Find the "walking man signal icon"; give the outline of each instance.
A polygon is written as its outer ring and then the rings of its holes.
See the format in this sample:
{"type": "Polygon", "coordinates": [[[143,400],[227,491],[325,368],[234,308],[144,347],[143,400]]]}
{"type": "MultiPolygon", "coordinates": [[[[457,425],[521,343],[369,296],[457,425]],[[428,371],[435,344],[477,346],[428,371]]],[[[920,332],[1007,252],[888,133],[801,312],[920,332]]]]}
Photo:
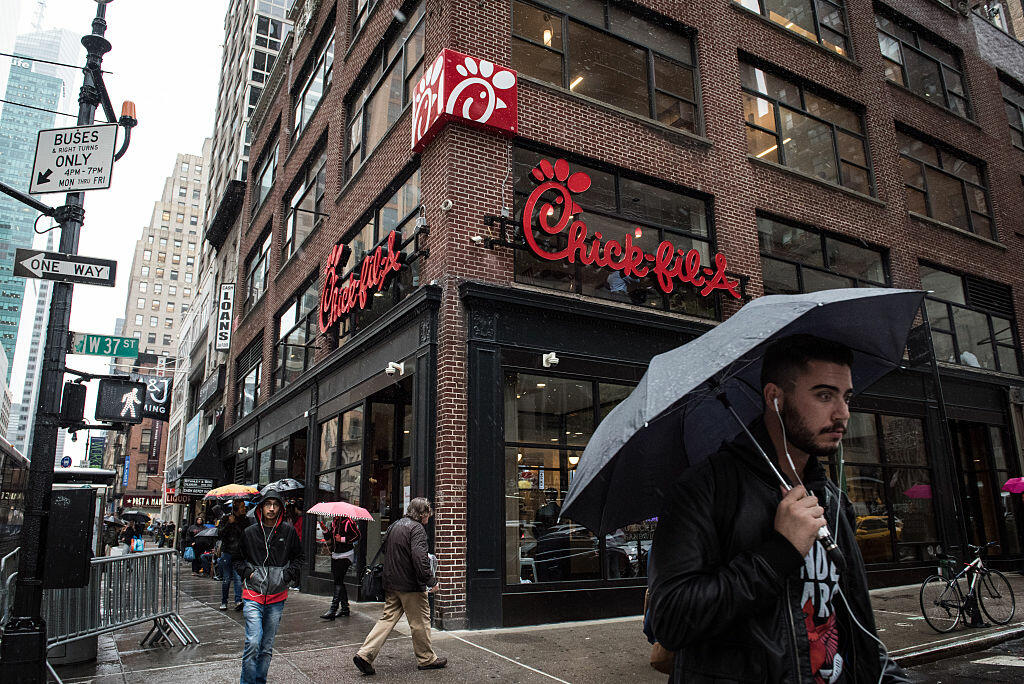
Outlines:
{"type": "Polygon", "coordinates": [[[141,405],[142,402],[138,395],[138,388],[134,388],[129,392],[124,393],[121,398],[122,406],[120,413],[121,417],[137,418],[136,407],[137,405],[141,405]]]}

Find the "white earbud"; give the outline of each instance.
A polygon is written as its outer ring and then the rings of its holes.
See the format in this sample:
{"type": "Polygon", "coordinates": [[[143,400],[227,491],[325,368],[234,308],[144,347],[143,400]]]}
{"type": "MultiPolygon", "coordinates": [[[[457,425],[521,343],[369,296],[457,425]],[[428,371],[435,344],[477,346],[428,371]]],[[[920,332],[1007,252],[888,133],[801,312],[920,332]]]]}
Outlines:
{"type": "Polygon", "coordinates": [[[777,414],[779,413],[778,400],[776,396],[773,400],[773,403],[777,414]]]}

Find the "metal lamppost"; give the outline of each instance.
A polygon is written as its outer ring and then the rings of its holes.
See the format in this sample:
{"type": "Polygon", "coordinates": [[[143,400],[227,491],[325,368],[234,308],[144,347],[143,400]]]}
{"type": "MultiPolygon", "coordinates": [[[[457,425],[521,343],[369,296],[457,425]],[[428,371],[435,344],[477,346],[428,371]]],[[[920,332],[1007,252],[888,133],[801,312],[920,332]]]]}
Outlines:
{"type": "MultiPolygon", "coordinates": [[[[46,681],[47,628],[41,613],[43,588],[42,577],[46,561],[46,539],[57,437],[60,421],[60,405],[73,290],[72,283],[56,282],[53,288],[41,373],[39,396],[22,531],[16,590],[11,615],[0,643],[0,669],[4,681],[42,683],[46,681]]],[[[105,10],[110,0],[97,0],[97,11],[92,23],[92,33],[83,37],[81,42],[87,51],[84,79],[79,98],[78,126],[93,125],[97,107],[102,105],[107,121],[119,123],[125,130],[123,145],[114,158],[119,159],[127,149],[131,129],[135,124],[134,105],[125,102],[120,119],[116,119],[102,77],[101,66],[103,57],[112,47],[104,37],[106,29],[105,10]]],[[[71,192],[66,195],[66,205],[52,213],[61,225],[60,252],[77,254],[80,230],[84,220],[83,192],[71,192]]],[[[34,201],[25,203],[35,206],[40,203],[34,201]]]]}

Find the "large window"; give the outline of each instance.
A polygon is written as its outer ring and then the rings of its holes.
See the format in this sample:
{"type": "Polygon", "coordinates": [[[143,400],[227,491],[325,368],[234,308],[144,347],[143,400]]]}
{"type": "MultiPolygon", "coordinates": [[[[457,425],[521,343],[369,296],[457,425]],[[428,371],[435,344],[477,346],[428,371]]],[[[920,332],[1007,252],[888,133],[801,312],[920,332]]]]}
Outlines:
{"type": "Polygon", "coordinates": [[[276,140],[272,140],[269,144],[268,152],[265,153],[255,177],[255,184],[256,200],[253,204],[255,213],[261,207],[272,189],[274,183],[276,172],[278,152],[276,140]]]}
{"type": "Polygon", "coordinates": [[[1020,374],[1017,336],[1011,287],[973,276],[954,273],[921,263],[920,272],[923,289],[931,292],[925,299],[937,361],[995,370],[1013,374],[1020,374]]]}
{"type": "Polygon", "coordinates": [[[285,229],[284,242],[282,246],[282,263],[291,257],[302,244],[305,239],[320,223],[323,217],[323,202],[326,190],[326,150],[322,150],[311,165],[307,164],[303,183],[297,190],[290,204],[290,210],[285,229]]]}
{"type": "Polygon", "coordinates": [[[504,380],[505,491],[506,532],[505,555],[505,582],[509,584],[628,578],[646,575],[646,560],[654,530],[653,522],[645,522],[619,529],[601,539],[573,521],[559,518],[562,503],[572,480],[581,455],[598,422],[632,391],[629,385],[507,371],[504,380]]]}
{"type": "Polygon", "coordinates": [[[270,251],[272,240],[272,235],[268,229],[265,236],[253,251],[247,261],[246,270],[246,297],[244,310],[248,311],[261,299],[267,288],[270,251]]]}
{"type": "MultiPolygon", "coordinates": [[[[284,26],[281,21],[264,16],[257,15],[256,20],[256,46],[263,47],[272,50],[275,52],[279,51],[285,34],[284,26]]],[[[197,167],[197,172],[201,171],[201,167],[197,167]]]]}
{"type": "Polygon", "coordinates": [[[990,239],[996,239],[986,182],[980,164],[969,161],[962,155],[930,143],[901,131],[896,131],[900,150],[900,161],[905,183],[908,210],[990,239]]]}
{"type": "Polygon", "coordinates": [[[378,4],[379,0],[353,0],[352,5],[352,22],[353,26],[352,35],[357,36],[371,14],[378,4]]]}
{"type": "MultiPolygon", "coordinates": [[[[571,161],[571,170],[585,172],[592,180],[591,187],[575,199],[583,210],[581,220],[585,220],[590,236],[600,232],[606,240],[621,241],[629,233],[632,243],[652,255],[663,240],[686,252],[692,249],[699,253],[702,264],[709,264],[712,248],[707,205],[703,199],[627,177],[615,172],[595,169],[571,161]]],[[[515,277],[518,282],[648,307],[716,319],[718,314],[714,298],[700,296],[696,288],[680,283],[666,296],[653,273],[641,278],[608,268],[543,259],[526,250],[517,250],[515,256],[515,277]]],[[[552,156],[517,147],[514,153],[516,188],[516,210],[520,220],[526,198],[535,186],[531,179],[531,172],[541,160],[552,156]]],[[[541,228],[538,216],[533,216],[533,229],[536,242],[551,253],[564,249],[568,243],[567,230],[551,236],[541,228]]]]}
{"type": "Polygon", "coordinates": [[[567,14],[535,4],[513,1],[512,66],[522,73],[676,128],[698,133],[697,78],[692,42],[690,37],[628,11],[611,2],[600,0],[550,0],[546,4],[562,8],[567,14]]]}
{"type": "Polygon", "coordinates": [[[317,333],[317,321],[319,310],[319,298],[318,283],[314,282],[301,289],[290,301],[278,319],[278,339],[275,345],[275,363],[273,373],[273,381],[275,389],[283,388],[294,380],[313,364],[314,349],[311,345],[317,333]]]}
{"type": "Polygon", "coordinates": [[[842,0],[763,0],[734,0],[740,5],[765,17],[791,31],[842,55],[848,55],[849,42],[842,0]]]}
{"type": "MultiPolygon", "coordinates": [[[[251,80],[258,83],[264,83],[268,79],[269,75],[273,68],[275,57],[272,53],[268,53],[260,50],[253,50],[252,57],[252,67],[250,75],[251,80]]],[[[179,194],[185,196],[184,191],[179,194]]]]}
{"type": "Polygon", "coordinates": [[[296,94],[294,106],[294,116],[293,137],[297,139],[311,119],[318,106],[323,94],[331,83],[331,78],[334,55],[334,40],[333,35],[319,55],[303,86],[296,94]]]}
{"type": "MultiPolygon", "coordinates": [[[[361,481],[364,439],[364,409],[361,404],[320,424],[318,483],[318,496],[323,501],[345,500],[355,505],[361,505],[361,481]]],[[[316,573],[330,574],[330,549],[325,543],[317,545],[314,567],[316,573]]]]}
{"type": "Polygon", "coordinates": [[[374,150],[411,101],[411,91],[422,72],[425,28],[424,20],[424,6],[422,2],[417,9],[411,13],[401,32],[373,57],[379,60],[379,67],[373,70],[364,86],[356,94],[350,103],[347,127],[347,151],[345,173],[347,179],[374,150]]]}
{"type": "Polygon", "coordinates": [[[837,288],[858,287],[887,287],[888,281],[884,251],[806,227],[802,227],[769,217],[758,217],[758,231],[764,283],[764,294],[791,294],[837,288]]]}
{"type": "Polygon", "coordinates": [[[936,41],[922,34],[920,30],[906,22],[876,13],[875,18],[885,69],[886,78],[966,118],[970,113],[959,56],[936,41]]]}
{"type": "Polygon", "coordinates": [[[263,339],[261,334],[239,355],[236,361],[236,371],[235,375],[236,389],[236,415],[241,418],[252,412],[259,403],[259,396],[262,366],[262,349],[263,339]]]}
{"type": "Polygon", "coordinates": [[[856,520],[856,540],[866,563],[912,562],[933,560],[943,550],[938,541],[935,518],[930,461],[927,452],[923,422],[920,418],[852,412],[843,441],[844,471],[839,475],[837,462],[827,463],[833,478],[843,486],[852,504],[856,520]]]}
{"type": "Polygon", "coordinates": [[[778,163],[831,183],[838,184],[865,194],[873,194],[873,185],[862,118],[858,112],[764,69],[742,61],[740,65],[747,138],[748,154],[755,158],[778,163]]]}
{"type": "Polygon", "coordinates": [[[1024,149],[1024,90],[1001,79],[1000,84],[1009,124],[1012,144],[1019,149],[1024,149]]]}

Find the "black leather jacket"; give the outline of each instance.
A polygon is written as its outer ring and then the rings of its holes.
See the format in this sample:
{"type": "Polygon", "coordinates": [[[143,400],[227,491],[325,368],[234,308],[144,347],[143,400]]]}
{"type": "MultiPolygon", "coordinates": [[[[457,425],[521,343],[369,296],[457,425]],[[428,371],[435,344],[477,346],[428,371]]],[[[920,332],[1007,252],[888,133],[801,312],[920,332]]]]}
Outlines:
{"type": "MultiPolygon", "coordinates": [[[[801,610],[802,581],[798,573],[804,561],[789,541],[773,529],[775,513],[782,496],[779,484],[745,434],[704,462],[689,469],[671,488],[654,537],[651,570],[651,613],[654,636],[666,649],[677,652],[671,682],[812,682],[806,627],[801,610]]],[[[854,615],[838,595],[833,600],[839,628],[840,651],[845,659],[842,682],[876,683],[882,668],[886,669],[885,683],[908,682],[899,666],[885,656],[878,644],[853,623],[853,616],[865,628],[876,634],[863,561],[855,540],[855,517],[849,501],[826,476],[823,468],[812,456],[804,471],[804,482],[824,506],[829,526],[846,559],[846,567],[840,570],[839,585],[854,615]]],[[[760,420],[751,430],[771,458],[775,450],[760,420]]]]}
{"type": "Polygon", "coordinates": [[[422,592],[436,584],[438,580],[430,573],[430,564],[425,527],[419,522],[408,517],[404,517],[392,525],[385,540],[383,571],[383,583],[386,590],[398,592],[422,592]]]}

